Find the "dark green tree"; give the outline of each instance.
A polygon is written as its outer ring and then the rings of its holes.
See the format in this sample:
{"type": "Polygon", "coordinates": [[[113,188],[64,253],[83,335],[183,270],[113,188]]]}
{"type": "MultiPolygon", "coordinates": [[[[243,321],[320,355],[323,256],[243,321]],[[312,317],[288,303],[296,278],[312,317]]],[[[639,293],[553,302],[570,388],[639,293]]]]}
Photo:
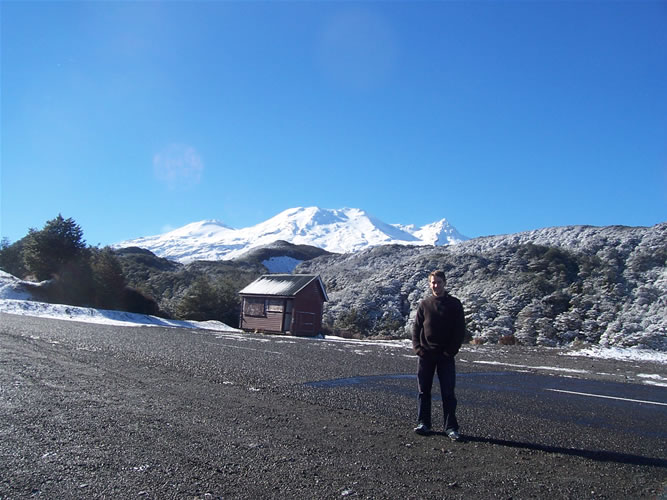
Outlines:
{"type": "Polygon", "coordinates": [[[341,313],[334,322],[334,328],[343,335],[350,334],[357,336],[366,336],[371,328],[371,323],[369,315],[367,311],[363,309],[350,308],[341,313]]]}
{"type": "Polygon", "coordinates": [[[3,238],[0,244],[0,269],[14,276],[21,278],[25,277],[26,270],[23,258],[23,253],[22,249],[23,245],[23,240],[11,244],[7,238],[3,238]]]}
{"type": "Polygon", "coordinates": [[[217,319],[230,326],[237,327],[239,323],[241,301],[238,292],[246,283],[242,286],[238,286],[238,283],[232,279],[223,279],[217,283],[216,287],[219,303],[220,313],[217,319]]]}
{"type": "Polygon", "coordinates": [[[239,311],[239,301],[236,293],[225,280],[214,284],[206,275],[199,275],[190,286],[176,308],[176,313],[179,318],[202,321],[209,320],[218,320],[235,327],[238,323],[239,311]]]}
{"type": "Polygon", "coordinates": [[[205,276],[198,276],[190,286],[177,307],[177,313],[180,318],[194,320],[205,320],[216,319],[219,311],[219,300],[215,289],[208,278],[205,276]]]}
{"type": "Polygon", "coordinates": [[[122,267],[117,257],[109,246],[100,250],[95,248],[91,253],[90,264],[92,272],[93,282],[95,293],[95,306],[106,309],[118,309],[122,308],[123,304],[124,291],[126,287],[126,282],[122,267]]]}
{"type": "Polygon", "coordinates": [[[66,261],[60,266],[50,287],[51,291],[50,301],[57,303],[81,306],[92,307],[96,305],[96,300],[95,285],[93,273],[90,263],[90,249],[81,249],[81,251],[74,257],[66,261]]]}
{"type": "Polygon", "coordinates": [[[63,272],[66,266],[81,256],[86,246],[80,226],[72,218],[64,219],[60,214],[55,218],[47,222],[42,230],[29,229],[29,234],[25,237],[24,250],[24,261],[28,272],[33,274],[39,280],[48,279],[63,272]]]}

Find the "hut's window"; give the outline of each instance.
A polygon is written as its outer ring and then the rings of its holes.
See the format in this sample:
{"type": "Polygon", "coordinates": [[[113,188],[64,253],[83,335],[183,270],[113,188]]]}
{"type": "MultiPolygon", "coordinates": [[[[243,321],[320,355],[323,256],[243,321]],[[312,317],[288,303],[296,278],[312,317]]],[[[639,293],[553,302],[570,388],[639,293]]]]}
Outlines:
{"type": "Polygon", "coordinates": [[[244,302],[244,313],[249,316],[255,316],[262,317],[266,316],[265,307],[265,298],[246,298],[244,302]]]}
{"type": "Polygon", "coordinates": [[[284,310],[284,300],[282,299],[268,299],[268,305],[267,310],[270,312],[283,312],[284,310]]]}

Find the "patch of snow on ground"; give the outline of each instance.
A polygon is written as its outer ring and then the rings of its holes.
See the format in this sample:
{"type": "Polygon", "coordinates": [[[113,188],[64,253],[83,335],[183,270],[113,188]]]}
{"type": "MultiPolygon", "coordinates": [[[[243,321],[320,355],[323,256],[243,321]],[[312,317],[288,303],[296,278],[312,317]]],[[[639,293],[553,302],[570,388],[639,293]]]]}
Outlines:
{"type": "Polygon", "coordinates": [[[659,386],[663,387],[667,387],[667,378],[657,374],[641,374],[641,373],[636,376],[643,379],[646,384],[659,386]]]}
{"type": "Polygon", "coordinates": [[[608,359],[615,359],[627,361],[654,361],[660,363],[667,363],[667,352],[656,351],[645,349],[626,348],[614,347],[598,347],[594,346],[585,349],[575,350],[561,353],[561,355],[568,356],[575,356],[608,359]]]}
{"type": "Polygon", "coordinates": [[[31,298],[31,294],[26,289],[24,284],[27,283],[5,272],[0,270],[0,298],[23,300],[28,300],[31,298]]]}
{"type": "Polygon", "coordinates": [[[0,312],[19,315],[35,316],[46,318],[103,324],[122,326],[154,326],[204,329],[218,331],[241,332],[238,330],[218,321],[205,321],[201,322],[173,320],[152,316],[119,311],[103,310],[65,305],[44,303],[26,300],[0,299],[0,312]]]}

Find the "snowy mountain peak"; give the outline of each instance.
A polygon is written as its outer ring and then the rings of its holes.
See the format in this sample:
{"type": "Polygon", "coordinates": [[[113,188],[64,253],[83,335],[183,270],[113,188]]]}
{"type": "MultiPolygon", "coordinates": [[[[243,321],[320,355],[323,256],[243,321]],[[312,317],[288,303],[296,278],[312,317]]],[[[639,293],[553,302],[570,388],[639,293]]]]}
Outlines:
{"type": "Polygon", "coordinates": [[[437,246],[441,246],[458,243],[470,239],[463,235],[453,226],[444,218],[440,220],[426,225],[419,228],[414,225],[394,225],[399,229],[412,235],[422,243],[420,244],[425,244],[437,246]]]}
{"type": "Polygon", "coordinates": [[[205,220],[191,223],[167,233],[175,237],[214,237],[219,234],[234,229],[217,220],[205,220]]]}
{"type": "Polygon", "coordinates": [[[296,244],[316,246],[335,253],[352,253],[368,247],[386,244],[445,245],[468,240],[444,219],[422,227],[390,225],[360,209],[353,208],[327,209],[316,207],[297,207],[288,209],[265,221],[247,228],[233,229],[215,220],[206,220],[192,223],[164,234],[125,241],[113,246],[117,248],[136,246],[147,249],[159,256],[183,262],[198,260],[226,260],[238,257],[255,247],[266,245],[281,240],[296,244]]]}
{"type": "Polygon", "coordinates": [[[426,225],[413,233],[416,236],[421,240],[429,244],[437,246],[447,245],[459,242],[468,239],[456,230],[444,217],[442,220],[426,225]]]}

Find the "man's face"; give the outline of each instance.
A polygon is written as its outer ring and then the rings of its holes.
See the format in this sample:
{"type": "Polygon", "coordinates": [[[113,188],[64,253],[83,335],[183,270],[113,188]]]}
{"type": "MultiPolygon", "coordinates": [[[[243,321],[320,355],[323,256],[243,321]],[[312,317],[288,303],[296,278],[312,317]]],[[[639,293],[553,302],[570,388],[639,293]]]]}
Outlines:
{"type": "Polygon", "coordinates": [[[445,292],[445,281],[441,278],[437,276],[432,276],[429,278],[430,288],[434,296],[442,296],[445,292]]]}

